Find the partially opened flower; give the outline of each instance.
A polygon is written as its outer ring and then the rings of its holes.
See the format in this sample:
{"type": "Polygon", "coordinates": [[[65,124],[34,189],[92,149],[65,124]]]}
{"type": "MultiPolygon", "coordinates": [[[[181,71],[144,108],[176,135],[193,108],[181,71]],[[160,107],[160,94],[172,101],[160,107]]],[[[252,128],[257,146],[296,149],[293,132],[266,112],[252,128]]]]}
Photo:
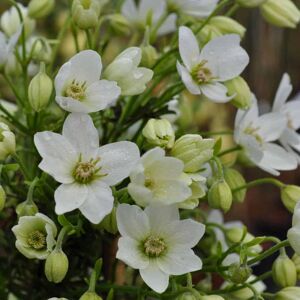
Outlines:
{"type": "Polygon", "coordinates": [[[292,222],[292,228],[290,229],[289,230],[287,234],[288,239],[291,246],[296,253],[296,254],[300,255],[300,203],[299,201],[295,207],[292,222]]]}
{"type": "Polygon", "coordinates": [[[122,14],[135,28],[140,26],[144,31],[147,25],[153,28],[157,27],[157,35],[164,35],[176,31],[176,14],[171,14],[166,17],[165,16],[167,12],[167,6],[165,1],[157,0],[141,0],[138,6],[136,5],[134,0],[125,0],[121,10],[122,14]]]}
{"type": "Polygon", "coordinates": [[[215,102],[226,102],[231,101],[232,97],[227,96],[227,89],[223,83],[223,82],[234,78],[240,75],[248,64],[249,58],[245,50],[240,45],[240,37],[235,34],[226,35],[213,39],[205,45],[201,51],[200,50],[196,37],[190,29],[182,25],[179,30],[179,50],[183,65],[177,61],[177,68],[183,82],[190,93],[197,95],[203,94],[209,99],[215,102]]]}
{"type": "Polygon", "coordinates": [[[45,215],[38,212],[35,216],[24,216],[20,218],[18,224],[11,229],[16,237],[16,248],[26,257],[30,259],[36,258],[41,260],[46,259],[52,250],[56,242],[55,238],[57,234],[57,229],[53,221],[45,215]]]}
{"type": "Polygon", "coordinates": [[[114,60],[105,70],[104,74],[104,78],[112,81],[116,81],[118,85],[121,89],[121,94],[125,96],[129,96],[141,94],[146,88],[146,84],[151,80],[153,75],[153,71],[147,68],[142,67],[138,67],[141,61],[142,56],[141,49],[137,47],[130,47],[117,56],[114,60]]]}
{"type": "Polygon", "coordinates": [[[133,143],[125,141],[105,145],[99,148],[99,141],[97,129],[94,126],[90,116],[83,114],[70,114],[64,123],[62,135],[48,131],[37,133],[34,138],[35,144],[39,152],[43,159],[39,166],[44,171],[54,177],[55,180],[62,183],[55,192],[55,199],[56,205],[55,210],[57,214],[63,214],[74,210],[78,208],[85,217],[92,223],[99,223],[104,217],[110,213],[113,207],[113,199],[112,192],[110,187],[120,182],[127,177],[139,159],[139,148],[133,143]]]}
{"type": "Polygon", "coordinates": [[[70,112],[87,113],[103,110],[116,100],[120,95],[120,89],[115,81],[100,80],[100,76],[102,71],[102,65],[101,58],[97,52],[90,50],[84,50],[74,56],[66,63],[61,67],[55,79],[56,99],[57,103],[65,110],[70,112]]]}
{"type": "Polygon", "coordinates": [[[157,292],[162,293],[167,289],[170,275],[180,275],[199,270],[202,268],[202,261],[191,249],[197,244],[202,237],[205,231],[205,225],[191,220],[180,220],[178,209],[174,206],[160,206],[152,205],[147,207],[144,211],[139,207],[126,204],[120,204],[117,210],[117,224],[122,237],[119,240],[118,247],[117,258],[123,261],[131,267],[135,269],[139,269],[141,276],[147,285],[157,292]]]}
{"type": "Polygon", "coordinates": [[[288,102],[287,101],[292,91],[292,87],[289,75],[285,73],[282,78],[281,82],[277,91],[273,106],[273,112],[281,113],[285,115],[287,119],[286,126],[279,139],[280,142],[284,147],[287,150],[291,153],[294,154],[300,164],[300,135],[296,132],[300,127],[300,97],[288,102]]]}
{"type": "Polygon", "coordinates": [[[249,160],[260,168],[274,175],[280,175],[279,170],[292,170],[297,168],[297,161],[293,155],[289,153],[282,147],[274,143],[274,142],[280,138],[286,127],[286,123],[287,121],[284,115],[280,113],[269,113],[259,116],[257,101],[253,95],[253,102],[251,107],[248,111],[240,110],[236,114],[234,136],[236,143],[242,146],[245,154],[249,160]]]}
{"type": "Polygon", "coordinates": [[[131,171],[130,178],[131,182],[128,186],[128,192],[137,204],[141,206],[146,206],[151,203],[159,203],[163,205],[167,205],[182,202],[187,199],[192,195],[191,189],[189,187],[191,180],[188,176],[183,173],[184,165],[182,161],[173,157],[166,157],[163,149],[157,147],[145,153],[140,160],[140,162],[132,172],[131,171]]]}

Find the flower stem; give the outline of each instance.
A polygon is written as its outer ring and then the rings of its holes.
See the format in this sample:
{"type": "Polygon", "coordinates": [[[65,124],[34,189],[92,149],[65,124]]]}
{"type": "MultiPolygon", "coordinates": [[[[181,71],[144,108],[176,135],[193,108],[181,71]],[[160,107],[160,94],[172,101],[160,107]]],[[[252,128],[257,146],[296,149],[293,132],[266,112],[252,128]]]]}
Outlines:
{"type": "Polygon", "coordinates": [[[221,157],[230,153],[238,151],[242,149],[242,147],[238,145],[234,147],[223,151],[218,154],[219,157],[221,157]]]}
{"type": "Polygon", "coordinates": [[[246,184],[242,186],[236,188],[232,190],[233,193],[237,192],[241,190],[246,189],[257,186],[263,184],[271,184],[277,186],[278,188],[282,188],[284,185],[283,183],[276,179],[272,178],[261,178],[263,179],[259,179],[249,182],[246,184]]]}

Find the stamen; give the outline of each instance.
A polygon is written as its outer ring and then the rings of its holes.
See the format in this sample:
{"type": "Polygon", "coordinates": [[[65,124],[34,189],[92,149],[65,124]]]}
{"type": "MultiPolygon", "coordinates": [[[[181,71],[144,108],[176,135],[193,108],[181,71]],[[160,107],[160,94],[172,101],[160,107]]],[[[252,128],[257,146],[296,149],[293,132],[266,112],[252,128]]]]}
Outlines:
{"type": "Polygon", "coordinates": [[[147,256],[152,257],[158,257],[160,256],[166,251],[167,247],[165,242],[162,238],[154,236],[149,236],[145,241],[143,245],[144,251],[147,256]]]}
{"type": "Polygon", "coordinates": [[[78,82],[74,79],[71,83],[66,89],[65,91],[65,95],[66,97],[70,97],[79,101],[83,101],[85,97],[85,93],[87,88],[87,83],[85,82],[81,82],[83,83],[78,82]]]}
{"type": "Polygon", "coordinates": [[[207,62],[206,60],[202,60],[191,72],[191,75],[196,82],[200,84],[205,83],[207,83],[214,79],[213,75],[210,69],[206,67],[205,66],[207,62]]]}
{"type": "Polygon", "coordinates": [[[37,230],[31,233],[30,233],[27,239],[27,243],[33,248],[37,250],[40,250],[46,247],[46,236],[44,232],[37,230]]]}

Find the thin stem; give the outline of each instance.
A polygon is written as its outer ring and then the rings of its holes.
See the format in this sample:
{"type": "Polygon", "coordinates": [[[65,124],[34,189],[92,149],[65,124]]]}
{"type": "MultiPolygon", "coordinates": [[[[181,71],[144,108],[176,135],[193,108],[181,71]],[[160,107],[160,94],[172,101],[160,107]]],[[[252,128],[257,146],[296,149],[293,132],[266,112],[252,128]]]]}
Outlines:
{"type": "Polygon", "coordinates": [[[72,228],[71,226],[66,226],[62,228],[58,236],[58,237],[55,249],[57,250],[61,250],[62,248],[63,241],[65,236],[72,228]]]}
{"type": "Polygon", "coordinates": [[[34,190],[36,186],[39,181],[39,179],[37,176],[31,183],[29,188],[26,201],[30,203],[34,202],[33,201],[33,196],[34,190]]]}
{"type": "Polygon", "coordinates": [[[260,185],[265,184],[270,184],[274,185],[279,188],[285,187],[284,186],[284,184],[278,180],[273,178],[261,178],[263,179],[259,179],[249,182],[246,184],[242,186],[236,188],[231,191],[234,193],[235,193],[241,190],[246,189],[260,185]]]}
{"type": "Polygon", "coordinates": [[[240,7],[241,6],[237,3],[235,3],[228,11],[226,14],[227,17],[229,17],[233,16],[240,7]]]}
{"type": "Polygon", "coordinates": [[[13,156],[16,161],[19,165],[24,176],[26,180],[31,180],[31,176],[28,172],[26,167],[23,162],[21,158],[15,153],[13,156]]]}
{"type": "Polygon", "coordinates": [[[93,49],[93,43],[91,33],[89,29],[88,29],[86,30],[85,30],[87,41],[88,47],[89,49],[93,49]]]}
{"type": "Polygon", "coordinates": [[[234,152],[239,151],[243,148],[242,147],[238,145],[234,147],[223,151],[218,154],[219,157],[221,157],[228,154],[234,152]]]}

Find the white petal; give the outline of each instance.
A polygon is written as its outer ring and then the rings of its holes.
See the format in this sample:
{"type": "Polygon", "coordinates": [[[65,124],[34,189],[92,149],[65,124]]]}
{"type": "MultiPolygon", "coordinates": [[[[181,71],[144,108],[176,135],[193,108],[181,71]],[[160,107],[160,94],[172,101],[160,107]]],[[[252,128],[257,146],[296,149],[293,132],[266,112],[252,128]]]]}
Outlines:
{"type": "MultiPolygon", "coordinates": [[[[85,114],[74,113],[69,115],[66,119],[64,123],[62,135],[74,146],[78,153],[80,153],[85,157],[89,155],[92,152],[99,148],[99,137],[98,132],[93,123],[92,119],[89,115],[85,114]]],[[[86,157],[89,159],[91,157],[86,157]]]]}
{"type": "Polygon", "coordinates": [[[273,106],[273,111],[280,112],[281,112],[282,108],[282,107],[287,100],[290,95],[292,91],[292,87],[290,77],[286,72],[283,76],[276,94],[273,106]]]}
{"type": "Polygon", "coordinates": [[[71,184],[63,184],[58,187],[55,192],[54,196],[56,204],[55,210],[56,214],[60,215],[74,210],[80,207],[86,200],[88,196],[88,190],[86,186],[82,184],[73,183],[71,184]]]}
{"type": "Polygon", "coordinates": [[[138,13],[134,0],[125,0],[123,5],[121,9],[122,15],[124,15],[127,19],[131,20],[135,20],[137,17],[138,13]]]}
{"type": "Polygon", "coordinates": [[[190,93],[196,95],[200,95],[201,93],[201,91],[199,87],[194,81],[188,70],[177,61],[177,69],[180,76],[184,84],[190,93]]]}
{"type": "Polygon", "coordinates": [[[182,61],[189,71],[191,71],[193,67],[199,63],[200,63],[200,52],[198,42],[195,35],[194,34],[188,27],[182,26],[179,29],[179,50],[182,61]]]}
{"type": "MultiPolygon", "coordinates": [[[[165,155],[165,151],[161,148],[157,147],[148,151],[142,156],[141,161],[141,162],[145,169],[149,167],[151,165],[156,161],[164,157],[165,155]]],[[[138,165],[137,167],[139,167],[138,165]]]]}
{"type": "Polygon", "coordinates": [[[102,182],[100,181],[95,181],[87,186],[88,190],[88,195],[84,203],[78,208],[81,212],[91,223],[98,224],[103,220],[103,218],[111,212],[113,207],[114,198],[112,194],[111,188],[102,182]]]}
{"type": "Polygon", "coordinates": [[[217,37],[206,44],[202,50],[200,56],[200,60],[207,60],[207,66],[212,72],[214,76],[216,76],[219,81],[224,81],[232,79],[240,75],[248,64],[249,62],[249,57],[245,50],[240,46],[240,37],[235,34],[231,34],[217,37]]]}
{"type": "Polygon", "coordinates": [[[55,100],[60,107],[65,110],[72,113],[89,113],[97,111],[94,107],[86,105],[86,102],[81,102],[70,97],[56,96],[55,100]]]}
{"type": "Polygon", "coordinates": [[[300,228],[298,225],[297,227],[293,227],[288,231],[287,235],[289,242],[290,242],[291,246],[296,253],[296,254],[300,255],[300,228]]]}
{"type": "Polygon", "coordinates": [[[140,248],[140,244],[139,242],[128,237],[121,237],[118,242],[118,251],[116,255],[117,258],[125,263],[131,267],[135,269],[143,269],[149,266],[149,259],[147,256],[143,255],[139,248],[140,248]]]}
{"type": "Polygon", "coordinates": [[[98,155],[100,158],[101,169],[101,173],[107,174],[102,180],[109,185],[114,185],[118,183],[127,177],[136,165],[140,157],[139,149],[138,149],[137,145],[131,142],[123,141],[101,146],[98,151],[98,155]]]}
{"type": "Polygon", "coordinates": [[[147,206],[149,204],[153,197],[153,193],[147,188],[143,185],[136,184],[132,182],[128,185],[128,191],[130,195],[137,204],[143,207],[147,206]]]}
{"type": "Polygon", "coordinates": [[[298,134],[295,130],[288,128],[286,128],[282,134],[279,141],[284,145],[289,145],[295,148],[296,149],[300,149],[300,134],[298,134]]]}
{"type": "Polygon", "coordinates": [[[204,18],[210,15],[216,6],[219,0],[184,0],[186,1],[182,1],[181,10],[186,14],[196,17],[200,18],[204,18]]]}
{"type": "Polygon", "coordinates": [[[295,100],[288,102],[285,106],[286,114],[287,112],[288,116],[290,122],[294,129],[299,129],[300,127],[300,117],[299,119],[300,111],[300,100],[295,100]]]}
{"type": "Polygon", "coordinates": [[[225,103],[230,101],[235,96],[227,96],[227,91],[228,93],[227,87],[222,84],[217,82],[213,82],[215,83],[203,84],[200,87],[201,92],[209,99],[214,102],[219,103],[225,103]]]}
{"type": "Polygon", "coordinates": [[[145,22],[146,22],[148,16],[151,11],[152,18],[152,22],[155,24],[163,15],[166,10],[166,3],[165,1],[157,0],[150,0],[152,1],[146,0],[142,0],[140,1],[139,10],[139,18],[145,22]]]}
{"type": "Polygon", "coordinates": [[[177,15],[175,13],[171,13],[159,28],[157,32],[158,36],[165,35],[173,32],[176,31],[177,26],[176,28],[177,15]]]}
{"type": "Polygon", "coordinates": [[[142,241],[144,239],[149,235],[150,231],[150,227],[148,218],[144,211],[140,208],[138,206],[125,204],[120,204],[117,209],[117,223],[119,231],[121,235],[126,237],[130,237],[138,241],[142,241]]]}
{"type": "Polygon", "coordinates": [[[142,53],[141,48],[137,47],[130,47],[126,49],[117,56],[115,60],[119,60],[120,58],[124,58],[128,59],[134,63],[132,64],[136,67],[140,64],[142,57],[142,53]]]}
{"type": "Polygon", "coordinates": [[[66,62],[59,70],[55,78],[54,85],[55,85],[56,95],[59,96],[63,96],[64,94],[64,90],[67,83],[69,82],[71,74],[71,64],[70,62],[66,62]]]}
{"type": "Polygon", "coordinates": [[[155,261],[152,261],[147,268],[143,269],[140,270],[140,274],[145,283],[152,289],[158,293],[162,293],[168,288],[169,282],[169,275],[160,270],[155,261]]]}

